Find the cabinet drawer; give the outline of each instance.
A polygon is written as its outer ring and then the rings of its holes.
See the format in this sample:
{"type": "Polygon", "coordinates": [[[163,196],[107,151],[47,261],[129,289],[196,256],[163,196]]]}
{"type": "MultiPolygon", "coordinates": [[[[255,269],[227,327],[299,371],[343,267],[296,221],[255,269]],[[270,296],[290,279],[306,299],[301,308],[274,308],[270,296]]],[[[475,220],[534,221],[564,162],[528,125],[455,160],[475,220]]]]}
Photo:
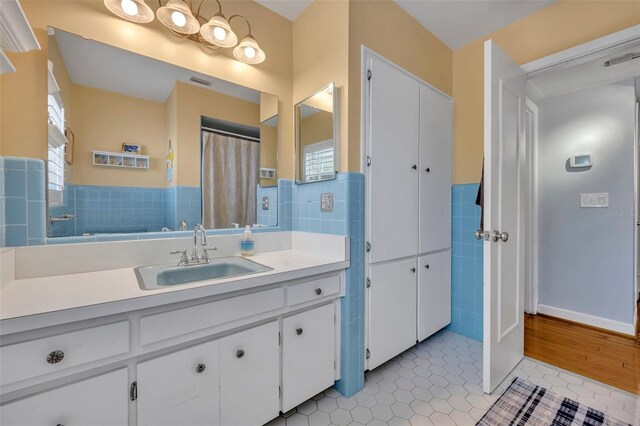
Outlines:
{"type": "Polygon", "coordinates": [[[312,281],[299,284],[287,287],[287,301],[289,306],[293,306],[299,304],[326,297],[332,295],[337,295],[340,291],[340,276],[339,275],[323,278],[312,281]]]}
{"type": "Polygon", "coordinates": [[[128,424],[127,369],[121,369],[112,372],[49,391],[2,406],[0,413],[0,423],[4,426],[45,426],[52,425],[115,426],[128,424]]]}
{"type": "Polygon", "coordinates": [[[6,346],[0,348],[0,382],[2,386],[35,377],[63,370],[68,368],[127,353],[129,349],[129,321],[123,321],[115,323],[84,329],[6,346]]]}
{"type": "Polygon", "coordinates": [[[146,345],[237,320],[284,307],[284,288],[275,288],[273,289],[203,304],[147,316],[141,318],[141,344],[146,345]]]}

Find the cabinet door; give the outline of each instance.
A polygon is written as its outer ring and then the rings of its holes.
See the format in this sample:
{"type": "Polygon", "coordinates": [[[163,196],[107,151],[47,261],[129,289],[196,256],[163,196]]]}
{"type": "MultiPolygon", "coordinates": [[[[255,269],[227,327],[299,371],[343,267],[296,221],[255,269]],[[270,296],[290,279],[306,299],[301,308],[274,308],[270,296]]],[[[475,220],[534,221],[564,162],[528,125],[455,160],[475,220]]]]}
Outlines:
{"type": "Polygon", "coordinates": [[[138,425],[160,426],[179,425],[183,426],[198,425],[219,425],[219,341],[216,340],[188,348],[140,363],[137,367],[138,397],[138,425]]]}
{"type": "Polygon", "coordinates": [[[422,341],[447,325],[451,322],[451,254],[450,250],[444,251],[420,257],[419,262],[418,307],[418,340],[422,341]]]}
{"type": "Polygon", "coordinates": [[[221,424],[226,426],[235,425],[262,425],[279,415],[279,390],[280,372],[279,349],[279,325],[277,320],[264,325],[228,336],[220,340],[220,402],[221,424]]]}
{"type": "Polygon", "coordinates": [[[111,426],[128,424],[128,382],[126,369],[121,369],[116,371],[68,385],[8,404],[0,408],[0,423],[4,426],[17,426],[82,425],[90,426],[107,425],[111,426]]]}
{"type": "Polygon", "coordinates": [[[335,329],[336,325],[334,321],[335,309],[334,304],[329,304],[285,318],[282,322],[282,409],[284,413],[334,384],[335,376],[335,329]]]}
{"type": "Polygon", "coordinates": [[[370,357],[368,361],[368,369],[373,369],[402,352],[416,343],[416,303],[417,291],[416,258],[402,260],[370,266],[369,275],[371,282],[369,297],[369,345],[370,357]]]}
{"type": "Polygon", "coordinates": [[[369,256],[369,262],[372,263],[414,255],[418,253],[418,171],[419,95],[419,83],[410,76],[391,65],[379,59],[373,59],[371,65],[372,73],[370,93],[370,132],[368,154],[371,158],[371,166],[366,168],[368,173],[368,183],[366,196],[368,221],[367,234],[372,247],[369,256]]]}
{"type": "Polygon", "coordinates": [[[452,103],[450,99],[423,84],[420,88],[420,162],[419,173],[420,177],[419,216],[419,252],[424,253],[451,247],[451,185],[452,163],[452,103]]]}

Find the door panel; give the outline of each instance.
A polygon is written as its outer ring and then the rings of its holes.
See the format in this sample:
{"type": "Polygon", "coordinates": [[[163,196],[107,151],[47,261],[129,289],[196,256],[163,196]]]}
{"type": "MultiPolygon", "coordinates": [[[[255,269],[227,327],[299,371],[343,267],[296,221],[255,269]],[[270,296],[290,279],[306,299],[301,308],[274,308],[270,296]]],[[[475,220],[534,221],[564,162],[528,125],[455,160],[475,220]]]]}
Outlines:
{"type": "Polygon", "coordinates": [[[419,184],[420,188],[419,209],[419,253],[425,253],[451,247],[451,175],[452,153],[452,101],[424,84],[420,89],[420,151],[419,184]]]}
{"type": "Polygon", "coordinates": [[[159,426],[165,425],[198,426],[205,424],[210,425],[219,425],[219,341],[215,340],[143,362],[137,365],[138,397],[138,425],[159,426]]]}
{"type": "Polygon", "coordinates": [[[451,250],[444,251],[420,257],[418,268],[418,340],[422,341],[447,325],[451,322],[451,250]]]}
{"type": "Polygon", "coordinates": [[[522,200],[525,193],[523,173],[526,169],[526,158],[524,146],[525,74],[496,44],[490,40],[485,43],[485,130],[484,221],[485,229],[497,234],[508,233],[508,238],[484,241],[484,341],[483,386],[486,393],[492,392],[523,357],[524,335],[524,241],[522,237],[527,213],[522,200]]]}
{"type": "Polygon", "coordinates": [[[286,412],[327,388],[333,385],[335,377],[335,342],[336,338],[334,321],[335,309],[334,304],[329,304],[282,319],[282,411],[286,412]]]}
{"type": "Polygon", "coordinates": [[[244,426],[264,424],[277,416],[279,411],[279,346],[278,341],[279,325],[277,321],[225,337],[220,342],[220,409],[222,425],[240,425],[244,426]]]}
{"type": "Polygon", "coordinates": [[[80,425],[92,426],[105,425],[120,425],[124,426],[128,424],[127,369],[121,369],[116,371],[71,384],[5,405],[0,408],[0,424],[10,426],[80,425]]]}
{"type": "Polygon", "coordinates": [[[368,368],[373,369],[412,346],[416,343],[417,305],[416,301],[417,293],[417,258],[403,260],[369,266],[369,276],[371,283],[369,290],[369,345],[370,357],[368,361],[368,368]]]}
{"type": "Polygon", "coordinates": [[[369,262],[373,263],[417,254],[418,246],[418,235],[416,231],[418,223],[418,172],[419,92],[419,82],[378,58],[374,58],[370,65],[373,75],[370,81],[370,134],[368,152],[371,158],[371,165],[368,169],[368,213],[369,217],[367,235],[372,248],[369,254],[369,262]],[[393,232],[388,231],[393,226],[393,232]]]}

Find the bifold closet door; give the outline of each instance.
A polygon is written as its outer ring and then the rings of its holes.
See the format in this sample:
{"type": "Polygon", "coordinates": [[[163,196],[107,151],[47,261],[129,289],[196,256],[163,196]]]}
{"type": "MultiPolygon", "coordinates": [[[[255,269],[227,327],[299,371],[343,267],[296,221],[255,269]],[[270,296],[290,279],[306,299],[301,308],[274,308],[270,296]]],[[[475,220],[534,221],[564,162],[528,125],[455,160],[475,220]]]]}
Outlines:
{"type": "Polygon", "coordinates": [[[417,340],[422,341],[447,325],[451,322],[451,250],[444,251],[422,256],[418,260],[418,317],[417,340]]]}
{"type": "Polygon", "coordinates": [[[417,276],[417,259],[413,258],[373,265],[369,266],[369,277],[371,281],[369,297],[369,342],[368,346],[369,352],[368,368],[372,369],[387,361],[412,346],[416,343],[416,330],[417,316],[416,312],[417,276]]]}
{"type": "Polygon", "coordinates": [[[418,248],[418,221],[419,99],[420,85],[417,81],[393,66],[375,57],[370,64],[372,73],[370,81],[370,144],[367,154],[370,158],[370,165],[366,167],[368,175],[368,239],[370,243],[369,262],[372,263],[416,255],[418,248]]]}
{"type": "Polygon", "coordinates": [[[419,227],[419,252],[424,253],[444,249],[451,247],[451,195],[452,153],[452,101],[432,88],[425,86],[420,86],[420,165],[419,227]]]}

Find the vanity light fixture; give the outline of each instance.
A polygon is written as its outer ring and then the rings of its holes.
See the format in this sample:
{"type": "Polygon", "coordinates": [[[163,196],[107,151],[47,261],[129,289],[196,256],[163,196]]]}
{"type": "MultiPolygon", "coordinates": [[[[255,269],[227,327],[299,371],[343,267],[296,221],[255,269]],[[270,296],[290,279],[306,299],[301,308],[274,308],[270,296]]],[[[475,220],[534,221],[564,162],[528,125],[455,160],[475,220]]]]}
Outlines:
{"type": "Polygon", "coordinates": [[[144,0],[105,0],[104,2],[106,7],[113,13],[119,17],[136,23],[148,23],[154,20],[154,15],[152,9],[146,4],[144,0]]]}
{"type": "MultiPolygon", "coordinates": [[[[244,63],[254,65],[263,62],[266,58],[265,52],[261,49],[252,34],[250,22],[243,15],[233,15],[227,20],[222,11],[222,6],[219,0],[215,0],[218,6],[218,12],[208,20],[201,15],[201,8],[210,0],[202,0],[194,13],[191,0],[169,0],[163,5],[162,0],[158,0],[160,6],[156,13],[159,21],[174,35],[194,41],[211,50],[217,50],[223,48],[233,48],[234,57],[244,63]],[[248,27],[248,33],[238,44],[238,37],[231,27],[230,22],[237,17],[244,20],[248,27]]],[[[138,23],[147,23],[153,21],[153,13],[150,7],[142,0],[104,0],[105,5],[111,12],[124,19],[138,23]]]]}

